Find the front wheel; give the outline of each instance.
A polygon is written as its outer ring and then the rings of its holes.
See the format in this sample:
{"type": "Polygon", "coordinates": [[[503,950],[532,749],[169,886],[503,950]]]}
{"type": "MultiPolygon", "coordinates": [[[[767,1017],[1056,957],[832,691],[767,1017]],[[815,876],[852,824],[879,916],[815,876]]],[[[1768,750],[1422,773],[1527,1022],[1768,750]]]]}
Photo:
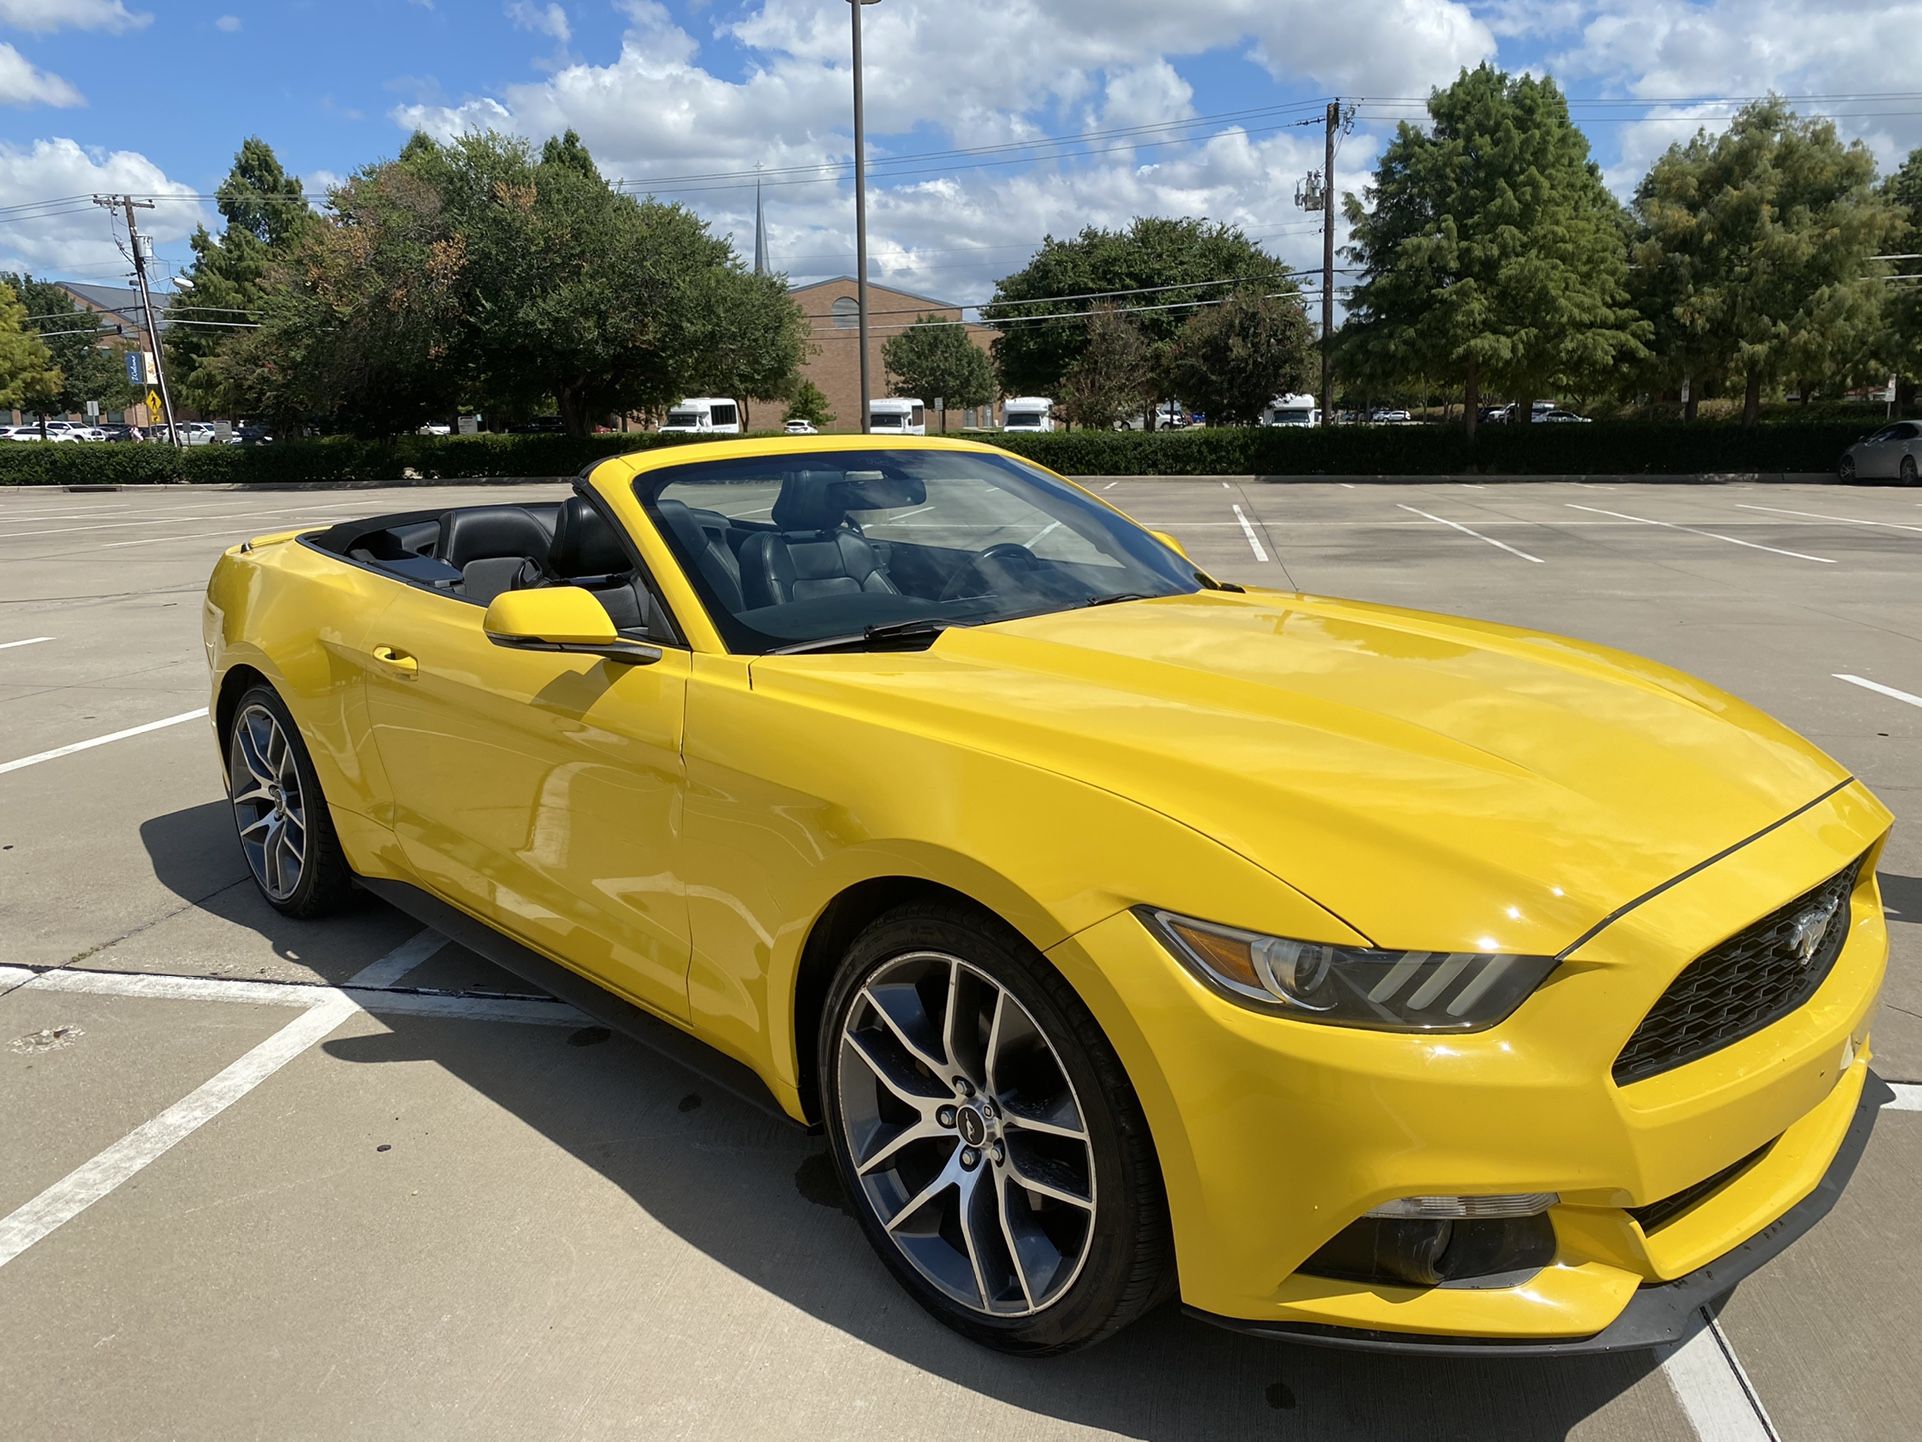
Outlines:
{"type": "Polygon", "coordinates": [[[343,908],[352,896],[351,873],[334,830],[308,751],[285,704],[269,686],[258,685],[245,692],[234,709],[227,736],[229,794],[240,845],[254,879],[266,900],[284,914],[305,919],[343,908]]]}
{"type": "Polygon", "coordinates": [[[823,1111],[837,1168],[864,1231],[892,1272],[919,1302],[953,1330],[999,1350],[1035,1355],[1066,1351],[1102,1339],[1155,1305],[1171,1288],[1169,1228],[1156,1160],[1144,1117],[1115,1055],[1078,997],[1040,955],[995,919],[958,907],[929,905],[888,912],[861,934],[844,959],[829,998],[819,1042],[823,1111]]]}
{"type": "Polygon", "coordinates": [[[1856,479],[1857,471],[1855,459],[1852,455],[1844,455],[1838,463],[1837,469],[1838,479],[1844,483],[1851,483],[1856,479]]]}

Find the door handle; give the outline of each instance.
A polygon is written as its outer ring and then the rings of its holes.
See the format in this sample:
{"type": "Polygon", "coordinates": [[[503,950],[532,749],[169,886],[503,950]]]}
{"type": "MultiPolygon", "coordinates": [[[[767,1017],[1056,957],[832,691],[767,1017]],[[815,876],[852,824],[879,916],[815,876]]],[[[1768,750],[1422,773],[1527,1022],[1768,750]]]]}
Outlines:
{"type": "Polygon", "coordinates": [[[409,678],[416,676],[419,668],[417,659],[409,653],[388,645],[377,645],[371,650],[375,660],[391,671],[409,678]]]}

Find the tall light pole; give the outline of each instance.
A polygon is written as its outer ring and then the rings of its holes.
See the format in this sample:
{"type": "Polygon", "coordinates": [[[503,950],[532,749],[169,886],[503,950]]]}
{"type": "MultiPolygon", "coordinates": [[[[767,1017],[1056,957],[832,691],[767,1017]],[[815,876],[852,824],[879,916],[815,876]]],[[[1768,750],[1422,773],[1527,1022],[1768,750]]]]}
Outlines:
{"type": "Polygon", "coordinates": [[[862,9],[879,0],[850,0],[852,15],[852,49],[857,278],[858,335],[861,433],[871,432],[870,402],[869,309],[867,262],[865,175],[865,138],[862,43],[862,9]]]}

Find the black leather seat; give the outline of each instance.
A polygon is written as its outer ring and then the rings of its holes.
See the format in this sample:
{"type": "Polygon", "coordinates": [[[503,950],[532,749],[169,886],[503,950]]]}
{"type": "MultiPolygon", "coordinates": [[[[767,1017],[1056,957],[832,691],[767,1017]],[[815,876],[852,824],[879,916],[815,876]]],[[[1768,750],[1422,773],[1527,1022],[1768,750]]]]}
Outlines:
{"type": "Polygon", "coordinates": [[[740,556],[741,585],[746,603],[751,608],[864,592],[898,593],[871,544],[845,524],[851,503],[859,494],[860,483],[846,478],[842,473],[799,473],[788,477],[770,514],[779,533],[756,532],[743,544],[740,556]]]}
{"type": "Polygon", "coordinates": [[[683,560],[702,578],[719,604],[731,614],[745,609],[740,564],[724,540],[718,539],[700,523],[693,511],[683,501],[663,499],[655,503],[656,513],[668,532],[683,560]]]}
{"type": "Polygon", "coordinates": [[[516,505],[463,508],[442,514],[437,557],[462,573],[462,594],[485,605],[504,592],[541,582],[552,541],[549,526],[531,511],[516,505]]]}
{"type": "Polygon", "coordinates": [[[615,528],[585,498],[576,495],[563,502],[557,512],[554,535],[546,558],[549,584],[578,586],[597,596],[619,629],[645,629],[649,620],[646,596],[637,583],[633,559],[615,528]]]}

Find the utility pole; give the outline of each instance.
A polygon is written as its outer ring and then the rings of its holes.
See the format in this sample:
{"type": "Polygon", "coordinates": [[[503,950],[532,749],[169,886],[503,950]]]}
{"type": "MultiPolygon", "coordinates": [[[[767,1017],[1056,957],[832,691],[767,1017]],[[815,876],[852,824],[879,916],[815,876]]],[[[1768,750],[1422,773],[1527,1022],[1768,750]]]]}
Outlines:
{"type": "Polygon", "coordinates": [[[856,213],[858,335],[861,433],[871,432],[870,339],[867,256],[865,137],[862,38],[862,8],[879,0],[850,0],[852,15],[852,55],[854,172],[856,213]]]}
{"type": "Polygon", "coordinates": [[[1321,379],[1319,400],[1323,425],[1332,425],[1334,417],[1332,386],[1332,338],[1334,327],[1334,290],[1336,165],[1337,133],[1341,123],[1341,104],[1338,97],[1328,103],[1326,114],[1324,179],[1323,186],[1323,270],[1321,379]]]}
{"type": "Polygon", "coordinates": [[[123,206],[137,286],[143,309],[147,335],[152,344],[155,361],[155,379],[160,393],[169,442],[177,447],[180,443],[169,391],[165,376],[164,345],[156,323],[147,274],[145,253],[142,249],[134,212],[136,208],[154,208],[154,200],[137,201],[130,195],[93,195],[93,203],[110,211],[123,206]]]}

